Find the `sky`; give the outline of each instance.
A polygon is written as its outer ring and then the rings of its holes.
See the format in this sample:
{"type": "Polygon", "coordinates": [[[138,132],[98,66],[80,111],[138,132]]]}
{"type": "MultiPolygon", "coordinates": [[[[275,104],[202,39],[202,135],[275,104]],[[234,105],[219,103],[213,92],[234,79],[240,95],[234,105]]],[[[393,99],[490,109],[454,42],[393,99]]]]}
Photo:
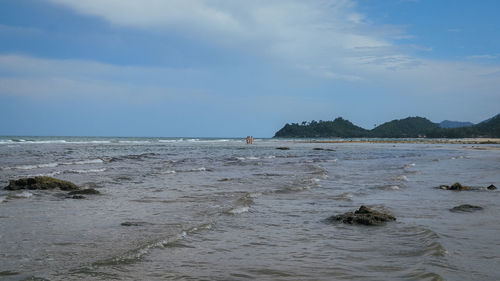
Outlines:
{"type": "Polygon", "coordinates": [[[391,120],[422,115],[434,122],[449,120],[479,122],[500,113],[500,2],[496,0],[471,1],[467,0],[252,0],[105,0],[0,0],[0,135],[35,136],[145,136],[168,137],[270,137],[286,123],[316,120],[332,120],[339,116],[367,129],[391,120]]]}

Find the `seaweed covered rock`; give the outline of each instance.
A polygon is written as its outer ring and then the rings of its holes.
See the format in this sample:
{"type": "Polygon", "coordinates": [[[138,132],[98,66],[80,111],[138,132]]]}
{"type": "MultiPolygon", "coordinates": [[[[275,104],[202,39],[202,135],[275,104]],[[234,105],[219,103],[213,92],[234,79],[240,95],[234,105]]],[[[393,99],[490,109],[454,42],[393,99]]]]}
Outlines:
{"type": "Polygon", "coordinates": [[[452,209],[449,210],[452,212],[470,212],[480,210],[484,209],[483,208],[479,206],[471,205],[467,204],[463,204],[452,208],[452,209]]]}
{"type": "Polygon", "coordinates": [[[382,225],[389,221],[395,221],[396,219],[395,217],[389,214],[380,212],[369,208],[363,205],[359,209],[354,212],[349,212],[339,215],[333,216],[327,219],[327,221],[332,222],[337,222],[349,224],[368,225],[382,225]]]}
{"type": "Polygon", "coordinates": [[[97,190],[93,188],[86,188],[88,189],[76,190],[72,191],[67,194],[70,195],[79,195],[83,194],[88,195],[96,195],[101,193],[97,190]]]}
{"type": "Polygon", "coordinates": [[[10,180],[9,185],[4,189],[9,190],[20,190],[24,189],[35,190],[59,189],[65,191],[79,190],[78,186],[68,181],[58,179],[46,176],[39,176],[37,177],[24,178],[16,180],[10,180]]]}
{"type": "Polygon", "coordinates": [[[320,151],[335,151],[334,149],[324,148],[319,147],[315,147],[314,149],[313,147],[313,150],[320,151]]]}
{"type": "Polygon", "coordinates": [[[276,147],[277,150],[290,150],[290,148],[288,147],[276,147]]]}
{"type": "Polygon", "coordinates": [[[449,187],[449,190],[455,190],[459,191],[466,190],[469,188],[463,185],[458,182],[454,184],[449,187]]]}
{"type": "Polygon", "coordinates": [[[497,188],[493,185],[491,185],[485,188],[486,187],[474,186],[466,186],[461,184],[461,183],[458,182],[450,186],[446,185],[440,185],[439,188],[444,190],[461,191],[467,191],[465,190],[473,191],[486,190],[484,189],[490,190],[494,190],[497,188]]]}
{"type": "Polygon", "coordinates": [[[439,188],[445,190],[450,190],[459,191],[468,190],[470,189],[466,186],[465,186],[458,182],[457,182],[450,186],[446,185],[440,185],[439,188]]]}

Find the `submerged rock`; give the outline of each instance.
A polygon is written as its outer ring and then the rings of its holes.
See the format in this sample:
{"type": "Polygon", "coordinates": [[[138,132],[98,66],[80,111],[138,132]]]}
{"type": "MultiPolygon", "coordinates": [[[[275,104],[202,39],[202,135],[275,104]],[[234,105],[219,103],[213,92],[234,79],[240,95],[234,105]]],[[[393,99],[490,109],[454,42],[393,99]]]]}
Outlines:
{"type": "Polygon", "coordinates": [[[444,190],[463,191],[469,190],[470,191],[478,191],[487,189],[490,190],[494,190],[497,188],[493,185],[491,185],[485,188],[484,187],[472,186],[466,186],[461,184],[461,183],[458,182],[450,186],[446,185],[440,185],[439,188],[444,190]]]}
{"type": "Polygon", "coordinates": [[[327,219],[328,221],[333,222],[337,222],[349,224],[370,225],[382,225],[389,221],[395,221],[396,219],[395,217],[389,214],[380,212],[369,208],[363,205],[359,209],[354,212],[349,212],[339,215],[333,216],[327,219]]]}
{"type": "Polygon", "coordinates": [[[440,185],[439,188],[445,190],[451,190],[458,191],[469,190],[469,188],[463,185],[458,182],[450,186],[446,185],[440,185]]]}
{"type": "Polygon", "coordinates": [[[281,150],[290,150],[290,148],[288,147],[276,147],[276,149],[281,150]]]}
{"type": "Polygon", "coordinates": [[[450,211],[455,212],[470,212],[480,210],[484,209],[483,208],[479,206],[471,205],[467,204],[463,204],[452,208],[450,211]]]}
{"type": "Polygon", "coordinates": [[[128,226],[126,227],[133,226],[143,226],[147,224],[144,222],[135,222],[127,221],[122,223],[121,222],[121,226],[128,226]]]}
{"type": "Polygon", "coordinates": [[[9,185],[4,189],[9,190],[20,190],[24,189],[35,190],[39,189],[41,190],[54,189],[58,188],[61,190],[67,191],[74,190],[78,190],[79,188],[78,186],[68,181],[58,179],[46,176],[40,176],[38,177],[24,178],[16,180],[10,180],[9,185]]]}
{"type": "Polygon", "coordinates": [[[469,188],[465,186],[464,186],[458,182],[454,184],[449,187],[449,190],[456,190],[461,191],[466,190],[469,188]]]}
{"type": "Polygon", "coordinates": [[[87,195],[96,195],[101,193],[97,190],[93,188],[86,188],[88,189],[77,190],[69,192],[68,195],[86,194],[87,195]]]}
{"type": "Polygon", "coordinates": [[[73,195],[73,196],[69,198],[73,199],[85,199],[86,197],[82,195],[73,195]]]}
{"type": "Polygon", "coordinates": [[[316,147],[314,148],[313,149],[313,150],[320,151],[335,151],[334,149],[324,148],[316,147]]]}

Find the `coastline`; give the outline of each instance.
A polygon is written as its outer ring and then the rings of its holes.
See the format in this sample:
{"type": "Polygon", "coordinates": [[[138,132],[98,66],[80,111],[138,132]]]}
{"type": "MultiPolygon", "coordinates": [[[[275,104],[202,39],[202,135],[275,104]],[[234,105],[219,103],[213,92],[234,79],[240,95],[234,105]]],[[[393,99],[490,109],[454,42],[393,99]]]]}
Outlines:
{"type": "Polygon", "coordinates": [[[449,139],[425,139],[402,139],[401,140],[395,139],[354,139],[322,140],[312,140],[296,141],[302,143],[383,143],[392,144],[401,143],[420,144],[418,143],[427,144],[500,144],[500,138],[471,138],[449,139]]]}

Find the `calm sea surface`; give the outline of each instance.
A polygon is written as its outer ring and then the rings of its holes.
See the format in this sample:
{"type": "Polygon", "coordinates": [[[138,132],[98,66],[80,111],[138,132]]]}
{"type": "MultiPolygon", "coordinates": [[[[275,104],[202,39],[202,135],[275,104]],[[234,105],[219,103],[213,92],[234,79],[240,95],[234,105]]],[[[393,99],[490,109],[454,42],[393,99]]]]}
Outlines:
{"type": "Polygon", "coordinates": [[[283,140],[256,139],[252,146],[238,139],[98,138],[23,138],[1,137],[0,143],[0,280],[500,280],[500,191],[481,190],[457,192],[441,190],[435,186],[457,182],[476,187],[500,186],[500,152],[498,145],[424,144],[314,144],[283,140]],[[36,175],[46,175],[71,181],[83,187],[94,187],[103,194],[81,200],[67,199],[62,191],[3,191],[9,180],[36,175]],[[398,221],[374,227],[325,223],[327,217],[358,209],[361,204],[391,212],[398,221]],[[480,205],[484,210],[467,213],[453,213],[448,209],[461,204],[480,205]],[[290,147],[279,151],[277,147],[290,147]],[[486,150],[489,146],[498,150],[486,150]]]}

